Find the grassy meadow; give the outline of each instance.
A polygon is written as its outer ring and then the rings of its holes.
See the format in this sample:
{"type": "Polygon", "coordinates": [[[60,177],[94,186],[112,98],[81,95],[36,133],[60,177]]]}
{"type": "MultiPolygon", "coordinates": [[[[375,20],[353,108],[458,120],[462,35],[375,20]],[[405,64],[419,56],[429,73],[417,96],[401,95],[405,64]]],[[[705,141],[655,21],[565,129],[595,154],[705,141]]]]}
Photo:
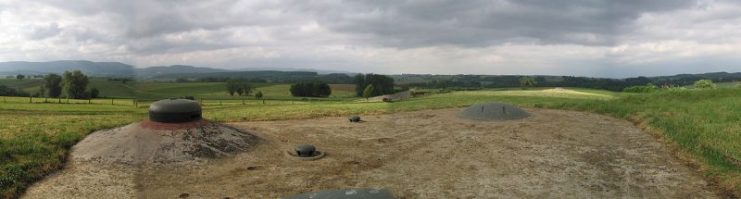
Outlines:
{"type": "MultiPolygon", "coordinates": [[[[333,85],[333,97],[351,100],[305,100],[291,98],[286,84],[267,84],[258,86],[270,98],[264,103],[253,98],[239,99],[203,100],[204,117],[210,120],[224,122],[295,119],[329,116],[346,116],[352,114],[377,114],[439,108],[462,107],[477,103],[496,101],[516,104],[520,106],[577,110],[605,114],[630,120],[663,138],[697,163],[703,169],[705,174],[727,189],[741,193],[741,143],[741,88],[725,88],[709,90],[691,90],[663,91],[645,94],[629,94],[587,89],[534,89],[528,90],[508,89],[438,93],[392,103],[378,102],[355,102],[352,96],[355,88],[345,85],[333,85]]],[[[42,98],[35,98],[29,104],[29,98],[15,97],[3,97],[0,101],[0,180],[0,197],[16,197],[33,182],[60,168],[70,147],[93,131],[122,125],[146,118],[147,102],[134,102],[129,99],[72,100],[68,103],[62,98],[62,105],[55,101],[44,103],[42,98]]],[[[222,83],[187,83],[189,87],[183,87],[182,83],[138,83],[132,87],[140,94],[184,96],[186,92],[196,96],[213,96],[226,97],[222,83]]]]}

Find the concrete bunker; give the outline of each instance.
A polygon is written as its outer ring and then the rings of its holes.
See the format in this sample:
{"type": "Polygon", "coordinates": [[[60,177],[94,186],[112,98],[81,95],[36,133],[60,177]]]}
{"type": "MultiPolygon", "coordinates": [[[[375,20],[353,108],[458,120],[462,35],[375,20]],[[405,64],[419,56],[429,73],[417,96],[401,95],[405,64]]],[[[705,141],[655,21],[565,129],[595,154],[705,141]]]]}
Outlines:
{"type": "Polygon", "coordinates": [[[203,119],[201,106],[198,102],[186,99],[167,99],[153,102],[149,108],[149,118],[144,121],[134,123],[121,127],[96,132],[87,137],[75,146],[76,154],[75,158],[81,161],[90,161],[107,163],[138,164],[156,164],[194,161],[231,156],[246,151],[254,145],[258,143],[260,139],[256,136],[242,130],[227,125],[211,122],[203,119]]]}
{"type": "Polygon", "coordinates": [[[496,121],[515,120],[522,119],[526,118],[530,116],[526,111],[515,106],[509,104],[499,103],[483,103],[479,104],[475,104],[463,110],[457,114],[461,118],[472,120],[481,121],[496,121]]]}

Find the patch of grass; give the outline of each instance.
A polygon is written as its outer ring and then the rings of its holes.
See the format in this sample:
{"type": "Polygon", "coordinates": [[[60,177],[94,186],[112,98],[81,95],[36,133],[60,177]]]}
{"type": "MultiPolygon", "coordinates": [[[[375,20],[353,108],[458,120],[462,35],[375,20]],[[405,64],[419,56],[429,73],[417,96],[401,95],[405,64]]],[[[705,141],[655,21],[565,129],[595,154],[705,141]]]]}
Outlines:
{"type": "MultiPolygon", "coordinates": [[[[40,179],[47,174],[61,168],[70,147],[94,130],[114,127],[134,121],[142,115],[126,114],[126,112],[111,112],[105,113],[84,111],[80,112],[37,111],[19,111],[7,110],[3,108],[0,112],[0,161],[0,198],[11,198],[19,196],[28,185],[40,179]]],[[[68,104],[67,106],[77,106],[68,104]]]]}
{"type": "Polygon", "coordinates": [[[718,181],[721,186],[733,192],[737,195],[741,195],[741,89],[723,88],[722,89],[662,91],[654,93],[628,96],[608,101],[572,102],[545,105],[550,108],[569,109],[606,114],[644,124],[649,130],[658,132],[701,163],[706,175],[718,181]]]}

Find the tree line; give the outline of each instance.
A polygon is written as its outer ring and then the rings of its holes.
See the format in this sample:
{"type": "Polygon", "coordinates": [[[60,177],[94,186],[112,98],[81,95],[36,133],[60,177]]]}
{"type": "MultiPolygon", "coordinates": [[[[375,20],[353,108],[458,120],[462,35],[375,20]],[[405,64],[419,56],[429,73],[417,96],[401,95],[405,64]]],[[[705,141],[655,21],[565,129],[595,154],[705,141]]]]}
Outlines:
{"type": "Polygon", "coordinates": [[[245,96],[249,95],[252,91],[252,87],[249,83],[249,82],[245,80],[236,79],[226,80],[226,89],[229,94],[229,95],[233,96],[236,94],[239,96],[245,96]]]}
{"type": "MultiPolygon", "coordinates": [[[[39,87],[39,91],[36,96],[43,97],[60,98],[64,93],[67,98],[80,99],[84,99],[97,98],[101,92],[96,88],[87,89],[89,82],[89,78],[79,70],[74,71],[66,71],[61,75],[53,73],[43,76],[43,85],[39,87]]],[[[32,96],[17,89],[10,88],[4,85],[0,85],[0,95],[7,96],[32,96]]],[[[19,80],[24,78],[18,78],[19,80]]]]}
{"type": "Polygon", "coordinates": [[[317,80],[312,81],[308,81],[296,83],[290,86],[290,91],[292,96],[299,97],[329,97],[332,92],[331,87],[327,83],[317,80]]]}
{"type": "Polygon", "coordinates": [[[356,86],[355,90],[356,92],[356,96],[368,98],[369,97],[377,96],[394,93],[394,79],[388,76],[376,74],[368,73],[370,74],[357,74],[354,78],[354,82],[353,82],[356,86]]]}
{"type": "MultiPolygon", "coordinates": [[[[726,82],[741,81],[741,73],[722,73],[688,74],[657,77],[637,77],[621,79],[580,77],[568,76],[528,76],[506,75],[499,76],[487,75],[461,75],[447,76],[425,75],[416,75],[415,78],[420,78],[424,81],[403,84],[400,86],[425,88],[448,89],[470,89],[493,88],[530,87],[575,87],[601,89],[615,91],[622,91],[627,88],[635,86],[644,86],[650,83],[658,87],[671,87],[691,85],[697,81],[705,79],[715,82],[726,82]]],[[[406,78],[403,74],[400,78],[406,78]]]]}

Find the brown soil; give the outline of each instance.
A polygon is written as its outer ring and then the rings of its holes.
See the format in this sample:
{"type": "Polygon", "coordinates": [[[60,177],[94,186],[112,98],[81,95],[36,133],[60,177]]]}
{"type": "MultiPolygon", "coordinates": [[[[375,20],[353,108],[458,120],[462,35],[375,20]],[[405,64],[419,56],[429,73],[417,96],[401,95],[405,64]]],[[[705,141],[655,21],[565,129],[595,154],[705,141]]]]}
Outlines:
{"type": "Polygon", "coordinates": [[[73,158],[66,169],[38,183],[27,191],[25,198],[173,198],[180,197],[203,198],[273,198],[317,190],[362,187],[390,189],[398,198],[678,198],[717,198],[716,192],[703,179],[670,155],[666,148],[628,122],[600,115],[568,111],[528,109],[532,116],[522,120],[499,122],[480,122],[461,119],[455,116],[460,109],[444,109],[362,117],[364,123],[349,123],[344,117],[268,122],[249,122],[232,124],[265,139],[262,143],[234,157],[201,163],[136,167],[76,161],[74,156],[81,151],[72,151],[73,158]],[[313,161],[303,161],[285,155],[285,151],[300,143],[312,143],[327,154],[324,158],[313,161]]]}

